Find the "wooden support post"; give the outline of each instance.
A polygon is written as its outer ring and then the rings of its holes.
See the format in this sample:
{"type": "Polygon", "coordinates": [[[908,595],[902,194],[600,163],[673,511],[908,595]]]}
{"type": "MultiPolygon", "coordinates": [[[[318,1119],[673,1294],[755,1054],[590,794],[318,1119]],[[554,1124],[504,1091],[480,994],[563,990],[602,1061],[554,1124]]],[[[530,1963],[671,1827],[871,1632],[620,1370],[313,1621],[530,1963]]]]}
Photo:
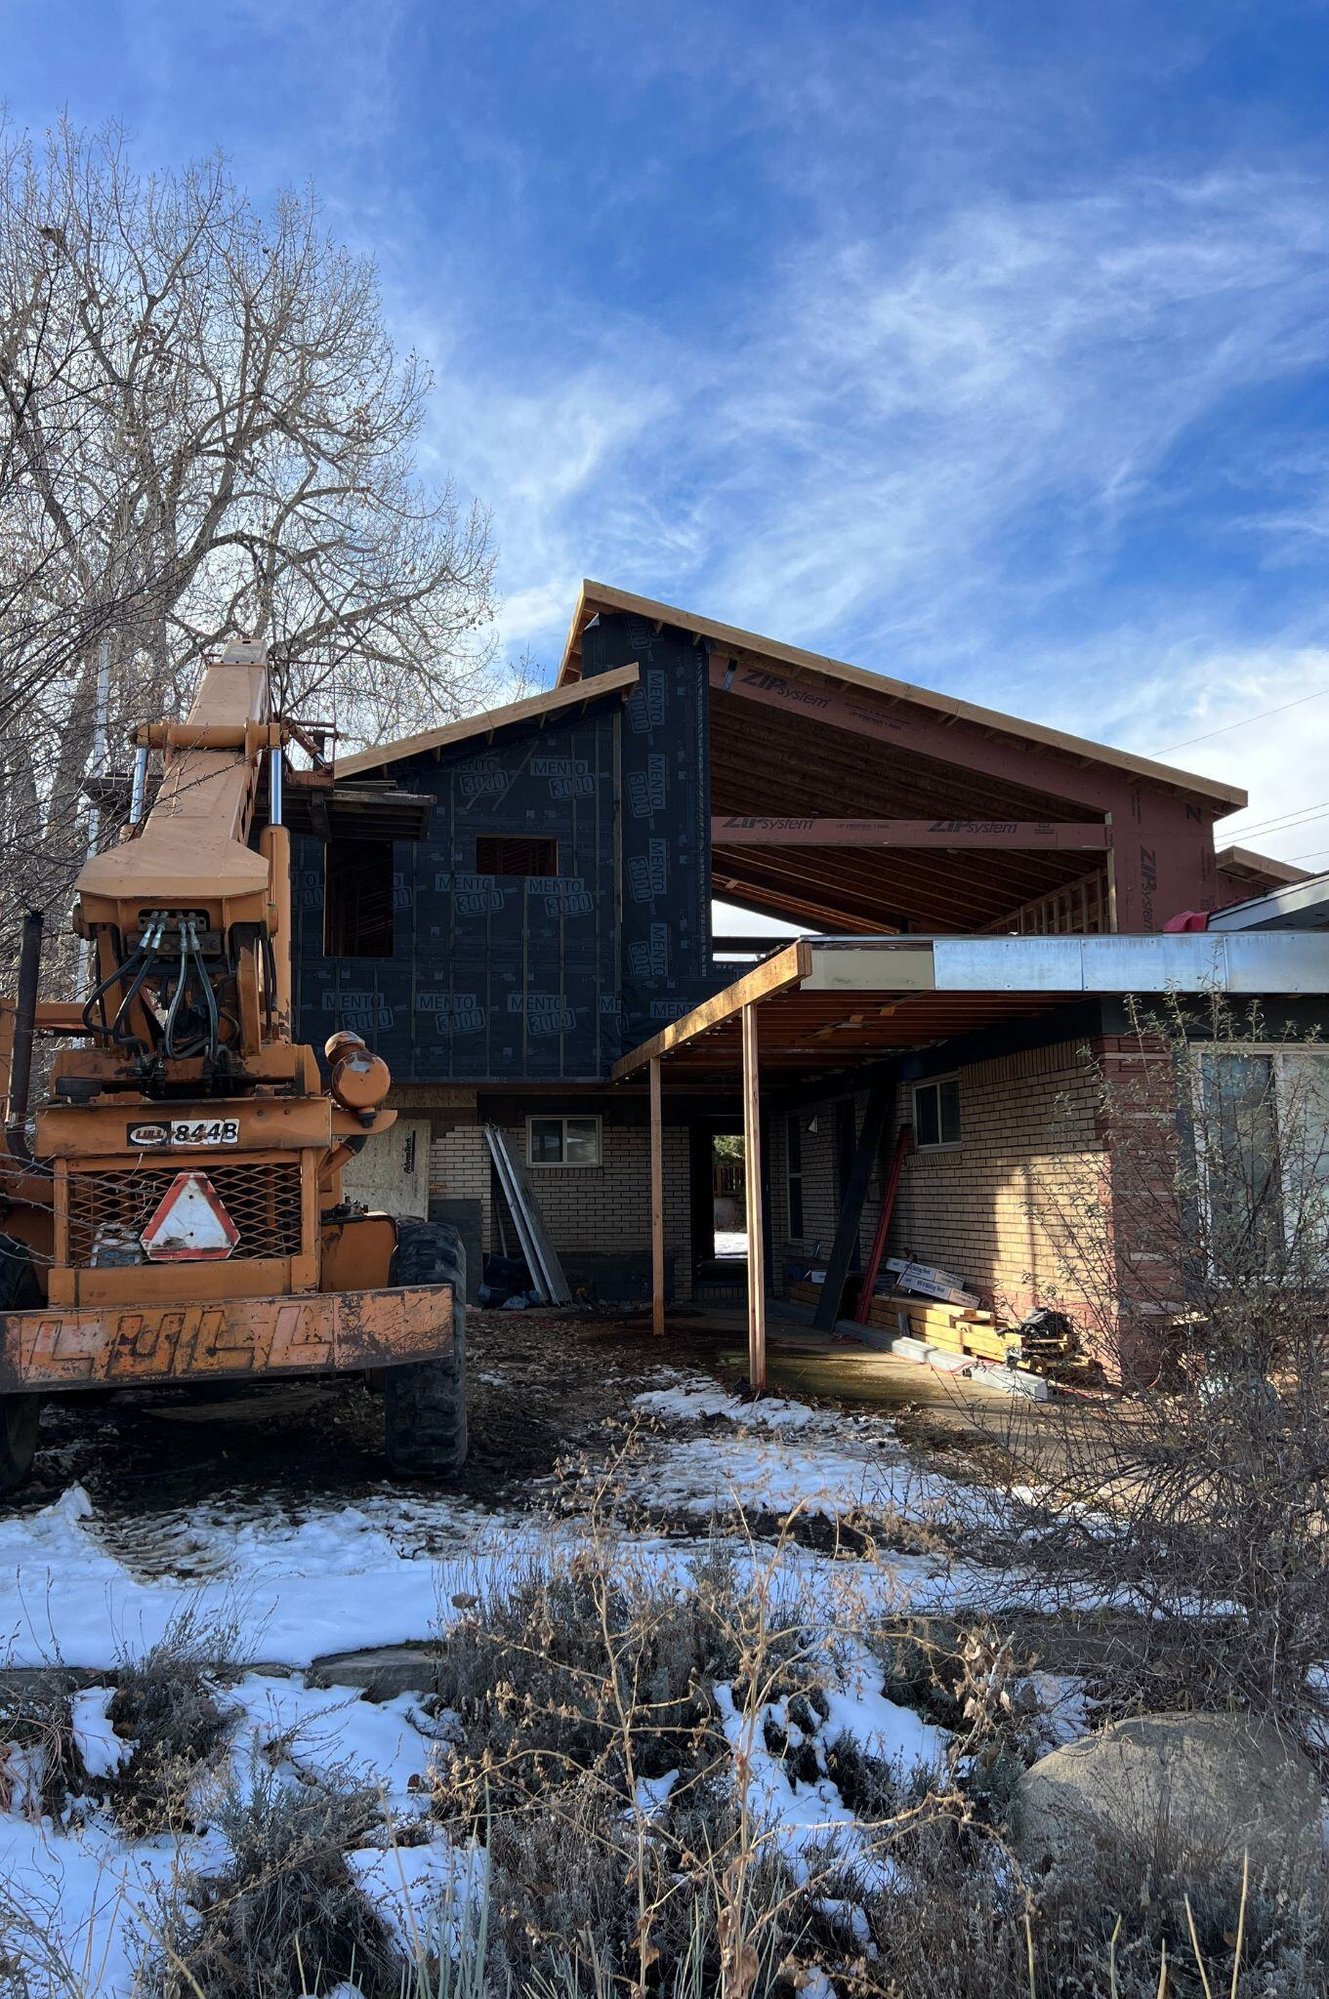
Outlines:
{"type": "Polygon", "coordinates": [[[742,1040],[749,1356],[749,1382],[754,1392],[764,1392],[767,1384],[765,1306],[765,1266],[757,1022],[755,1002],[742,1006],[742,1040]]]}
{"type": "Polygon", "coordinates": [[[652,1256],[652,1330],[655,1335],[663,1335],[665,1328],[665,1276],[661,1060],[658,1056],[651,1059],[649,1065],[651,1230],[652,1256]]]}
{"type": "Polygon", "coordinates": [[[831,1331],[840,1313],[841,1300],[857,1240],[861,1214],[888,1117],[894,1103],[897,1085],[895,1074],[876,1083],[870,1090],[853,1161],[841,1202],[835,1239],[826,1275],[814,1313],[813,1326],[822,1331],[831,1331]]]}

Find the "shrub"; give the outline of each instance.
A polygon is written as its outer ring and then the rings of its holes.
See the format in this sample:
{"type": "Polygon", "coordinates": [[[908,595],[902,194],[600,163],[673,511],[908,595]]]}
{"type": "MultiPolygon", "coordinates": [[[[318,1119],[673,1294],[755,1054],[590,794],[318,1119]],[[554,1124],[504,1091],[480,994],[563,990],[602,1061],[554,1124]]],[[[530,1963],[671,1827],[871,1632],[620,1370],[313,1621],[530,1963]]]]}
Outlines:
{"type": "Polygon", "coordinates": [[[1057,1282],[1081,1303],[1122,1391],[1088,1405],[1065,1397],[1034,1413],[1013,1407],[998,1433],[1010,1466],[1002,1507],[982,1501],[973,1519],[991,1557],[1015,1547],[1065,1604],[1111,1604],[1140,1612],[1105,1659],[1098,1689],[1114,1714],[1150,1707],[1239,1707],[1300,1720],[1318,1703],[1316,1665],[1329,1656],[1329,1387],[1325,1293],[1329,1278],[1329,1057],[1272,1034],[1256,1012],[1182,1002],[1138,1021],[1132,1047],[1099,1069],[1099,1115],[1105,1141],[1098,1187],[1072,1198],[1055,1182],[1034,1191],[1057,1247],[1057,1282]]]}
{"type": "Polygon", "coordinates": [[[378,1801],[371,1792],[338,1788],[332,1783],[301,1783],[261,1765],[253,1771],[247,1788],[227,1784],[213,1818],[232,1857],[222,1873],[182,1883],[166,1921],[150,1984],[160,1999],[298,1999],[302,1993],[327,1991],[345,1979],[368,1999],[398,1999],[406,1969],[384,1926],[356,1886],[344,1857],[379,1821],[378,1801]]]}
{"type": "Polygon", "coordinates": [[[186,1829],[194,1822],[196,1782],[210,1767],[230,1732],[231,1718],[217,1695],[214,1681],[235,1672],[236,1634],[232,1627],[202,1621],[187,1607],[141,1659],[121,1663],[108,1715],[118,1735],[135,1745],[120,1775],[111,1783],[110,1800],[125,1829],[137,1834],[186,1829]]]}

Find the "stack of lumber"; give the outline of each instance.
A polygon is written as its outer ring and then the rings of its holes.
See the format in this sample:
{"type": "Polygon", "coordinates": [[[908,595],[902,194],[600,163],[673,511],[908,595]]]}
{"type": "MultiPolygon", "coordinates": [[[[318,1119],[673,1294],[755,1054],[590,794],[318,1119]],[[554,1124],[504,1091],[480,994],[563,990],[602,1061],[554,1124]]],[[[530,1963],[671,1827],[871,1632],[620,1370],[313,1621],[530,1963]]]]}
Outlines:
{"type": "Polygon", "coordinates": [[[1024,1358],[1021,1337],[1016,1329],[999,1325],[993,1313],[976,1307],[950,1304],[901,1293],[874,1296],[868,1311],[868,1323],[884,1331],[915,1338],[926,1345],[997,1362],[1024,1358]]]}
{"type": "Polygon", "coordinates": [[[822,1283],[815,1283],[809,1278],[787,1279],[786,1287],[787,1295],[790,1300],[806,1305],[815,1306],[822,1294],[822,1283]]]}

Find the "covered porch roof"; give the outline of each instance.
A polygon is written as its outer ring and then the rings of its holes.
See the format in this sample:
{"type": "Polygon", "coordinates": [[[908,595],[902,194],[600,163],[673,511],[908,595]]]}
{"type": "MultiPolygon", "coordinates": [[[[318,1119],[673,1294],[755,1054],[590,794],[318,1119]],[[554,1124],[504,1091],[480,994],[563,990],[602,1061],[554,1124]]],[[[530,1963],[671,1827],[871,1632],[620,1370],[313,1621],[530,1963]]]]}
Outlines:
{"type": "Polygon", "coordinates": [[[674,1082],[733,1082],[742,1072],[742,1028],[745,1011],[756,1009],[762,1073],[787,1082],[925,1047],[1015,1018],[1028,1018],[1092,996],[1228,995],[1234,998],[1315,996],[1329,992],[1329,932],[1235,931],[1152,935],[821,938],[795,940],[623,1057],[613,1068],[615,1081],[634,1077],[657,1059],[674,1082]]]}

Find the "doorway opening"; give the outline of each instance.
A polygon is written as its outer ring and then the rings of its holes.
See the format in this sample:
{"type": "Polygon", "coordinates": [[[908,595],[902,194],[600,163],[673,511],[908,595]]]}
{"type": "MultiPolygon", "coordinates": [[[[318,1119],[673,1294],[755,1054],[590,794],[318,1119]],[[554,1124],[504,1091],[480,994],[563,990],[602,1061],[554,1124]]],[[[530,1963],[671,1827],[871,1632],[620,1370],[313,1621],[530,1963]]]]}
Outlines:
{"type": "Polygon", "coordinates": [[[746,1228],[746,1170],[744,1141],[741,1135],[718,1133],[711,1136],[712,1221],[710,1253],[717,1263],[740,1259],[746,1261],[748,1247],[746,1228]]]}
{"type": "Polygon", "coordinates": [[[694,1298],[697,1303],[731,1307],[742,1303],[746,1296],[747,1268],[746,1204],[746,1168],[742,1133],[736,1119],[705,1119],[692,1125],[690,1153],[691,1218],[694,1298]]]}

